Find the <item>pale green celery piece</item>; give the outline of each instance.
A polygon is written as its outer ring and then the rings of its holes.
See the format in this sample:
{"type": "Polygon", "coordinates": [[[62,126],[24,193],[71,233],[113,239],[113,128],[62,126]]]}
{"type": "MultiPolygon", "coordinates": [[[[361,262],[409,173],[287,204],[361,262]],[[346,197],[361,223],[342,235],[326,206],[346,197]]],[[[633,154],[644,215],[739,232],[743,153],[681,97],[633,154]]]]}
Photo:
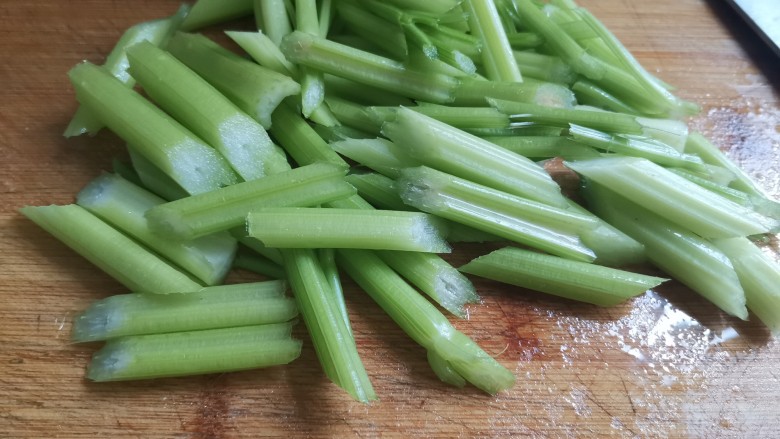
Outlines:
{"type": "Polygon", "coordinates": [[[725,185],[717,183],[703,177],[699,174],[694,173],[686,169],[676,168],[666,168],[670,171],[700,186],[736,203],[750,208],[756,210],[755,206],[753,206],[751,195],[725,185]]]}
{"type": "Polygon", "coordinates": [[[112,161],[112,172],[118,175],[128,181],[140,187],[145,187],[139,176],[138,172],[134,168],[131,163],[127,163],[115,157],[112,161]]]}
{"type": "Polygon", "coordinates": [[[143,184],[143,186],[164,199],[170,201],[183,198],[190,195],[179,184],[157,167],[148,159],[138,152],[131,146],[127,144],[127,149],[130,156],[133,167],[137,173],[139,178],[143,184]]]}
{"type": "Polygon", "coordinates": [[[201,285],[173,267],[163,260],[83,208],[73,205],[28,206],[20,209],[21,213],[131,290],[131,291],[163,294],[178,293],[190,293],[203,289],[201,285]]]}
{"type": "MultiPolygon", "coordinates": [[[[608,223],[595,215],[598,220],[598,227],[582,231],[579,235],[582,242],[593,251],[596,256],[594,263],[607,266],[618,267],[641,264],[647,261],[647,257],[644,246],[639,242],[608,223]]],[[[586,209],[573,201],[569,200],[569,209],[586,215],[594,215],[586,209]]]]}
{"type": "Polygon", "coordinates": [[[154,234],[150,229],[144,216],[145,212],[155,206],[162,204],[166,201],[114,174],[104,174],[91,182],[77,194],[77,204],[85,208],[105,221],[161,255],[199,279],[207,285],[214,285],[223,281],[229,270],[237,247],[236,240],[225,232],[207,236],[191,241],[183,242],[154,234]]]}
{"type": "Polygon", "coordinates": [[[131,335],[154,334],[279,323],[293,319],[298,313],[293,299],[284,297],[285,281],[268,281],[254,283],[209,287],[186,295],[130,294],[115,295],[92,303],[87,309],[73,319],[72,339],[77,342],[96,341],[131,335]]]}
{"type": "Polygon", "coordinates": [[[287,364],[300,356],[302,342],[289,337],[292,323],[283,324],[249,326],[163,334],[131,336],[111,340],[93,356],[87,372],[87,379],[99,382],[155,378],[229,372],[287,364]]]}
{"type": "MultiPolygon", "coordinates": [[[[465,60],[458,65],[453,65],[445,60],[443,56],[438,54],[438,50],[435,58],[431,58],[425,53],[419,50],[412,50],[405,61],[405,66],[411,70],[428,72],[432,74],[434,73],[459,78],[468,78],[476,76],[476,65],[472,62],[470,66],[466,65],[465,60]],[[470,71],[464,71],[464,68],[470,71]]],[[[446,58],[454,61],[454,55],[446,58]]]]}
{"type": "Polygon", "coordinates": [[[564,129],[560,127],[542,125],[530,123],[526,124],[521,123],[519,124],[512,124],[510,128],[506,129],[465,129],[465,131],[482,138],[493,137],[532,136],[559,137],[564,134],[564,129]]]}
{"type": "Polygon", "coordinates": [[[226,187],[206,193],[181,199],[157,206],[147,211],[146,217],[152,230],[162,236],[168,236],[183,240],[188,240],[240,226],[245,222],[247,213],[260,207],[314,206],[354,194],[356,190],[342,179],[347,169],[325,163],[311,165],[272,175],[263,178],[226,187]]]}
{"type": "Polygon", "coordinates": [[[283,259],[279,249],[266,247],[259,241],[253,238],[247,236],[245,224],[241,226],[231,230],[231,234],[238,239],[241,244],[256,253],[270,260],[280,266],[283,265],[283,259]]]}
{"type": "MultiPolygon", "coordinates": [[[[324,99],[325,92],[322,72],[316,70],[308,67],[301,68],[301,75],[299,79],[301,86],[301,100],[302,114],[308,118],[316,108],[320,106],[324,99]]],[[[295,0],[295,27],[299,31],[319,36],[320,31],[316,0],[295,0]]]]}
{"type": "Polygon", "coordinates": [[[278,46],[284,37],[293,31],[292,24],[285,4],[285,0],[255,0],[255,14],[260,17],[261,22],[259,28],[278,46]]]}
{"type": "Polygon", "coordinates": [[[456,372],[454,368],[443,358],[434,351],[428,350],[427,355],[428,363],[438,378],[443,382],[452,386],[460,388],[464,387],[466,384],[466,380],[456,372]]]}
{"type": "Polygon", "coordinates": [[[710,301],[727,313],[746,320],[748,315],[745,305],[745,295],[733,266],[727,257],[707,240],[624,198],[618,196],[601,186],[591,183],[587,184],[584,192],[590,209],[600,217],[644,245],[648,261],[710,301]]]}
{"type": "Polygon", "coordinates": [[[404,202],[426,212],[526,245],[563,257],[589,262],[596,258],[593,252],[582,244],[577,235],[582,231],[596,227],[599,223],[594,217],[526,199],[483,186],[425,167],[404,169],[396,184],[404,202]]]}
{"type": "Polygon", "coordinates": [[[344,297],[343,290],[337,264],[335,258],[335,249],[329,248],[316,250],[317,256],[324,275],[330,287],[330,292],[334,293],[334,300],[337,302],[340,313],[351,336],[352,330],[344,297]]]}
{"type": "Polygon", "coordinates": [[[255,273],[260,274],[272,279],[286,279],[286,274],[283,268],[278,264],[265,257],[248,250],[246,251],[239,251],[236,256],[233,263],[233,267],[250,271],[255,273]]]}
{"type": "Polygon", "coordinates": [[[268,247],[285,248],[356,248],[443,253],[449,253],[451,249],[444,239],[446,232],[444,223],[435,217],[419,212],[347,209],[291,208],[261,208],[250,211],[247,218],[247,228],[249,236],[256,238],[268,247]]]}
{"type": "Polygon", "coordinates": [[[464,318],[466,314],[464,307],[466,303],[479,303],[480,299],[472,283],[447,262],[437,257],[430,257],[428,253],[421,253],[417,252],[411,253],[404,252],[399,258],[399,251],[379,251],[375,254],[408,281],[448,311],[457,317],[464,318]]]}
{"type": "Polygon", "coordinates": [[[439,15],[447,13],[460,5],[463,0],[433,0],[424,2],[420,2],[417,0],[387,0],[386,3],[390,3],[399,8],[406,9],[418,10],[439,15]]]}
{"type": "Polygon", "coordinates": [[[478,59],[481,55],[483,44],[482,40],[462,31],[454,29],[448,26],[441,25],[433,27],[426,27],[425,31],[428,37],[439,49],[444,48],[447,50],[456,51],[471,59],[478,59]]]}
{"type": "Polygon", "coordinates": [[[683,153],[689,132],[687,124],[681,120],[638,117],[635,119],[642,127],[643,135],[664,143],[673,147],[679,152],[683,153]]]}
{"type": "Polygon", "coordinates": [[[313,128],[322,139],[329,143],[343,140],[354,139],[361,139],[374,138],[379,134],[378,132],[370,133],[345,125],[341,125],[329,127],[317,124],[315,124],[313,128]]]}
{"type": "Polygon", "coordinates": [[[319,16],[319,31],[318,35],[324,38],[328,36],[333,19],[336,13],[335,8],[334,10],[333,0],[322,0],[320,5],[319,16]]]}
{"type": "Polygon", "coordinates": [[[491,106],[490,99],[497,99],[534,104],[545,107],[562,108],[569,108],[576,104],[574,94],[566,87],[560,84],[541,81],[529,78],[522,83],[501,82],[478,79],[463,78],[454,92],[454,105],[461,106],[491,106]]]}
{"type": "Polygon", "coordinates": [[[325,101],[332,112],[341,123],[350,127],[368,132],[373,132],[375,137],[380,134],[381,124],[370,110],[364,106],[344,99],[329,95],[325,101]]]}
{"type": "Polygon", "coordinates": [[[314,251],[307,249],[286,249],[281,251],[284,257],[285,266],[299,311],[306,325],[319,360],[326,375],[355,399],[365,403],[377,399],[376,395],[358,353],[355,342],[341,314],[335,295],[330,291],[330,287],[314,251]]]}
{"type": "Polygon", "coordinates": [[[630,114],[637,114],[637,111],[614,96],[591,82],[584,79],[579,79],[570,87],[576,96],[577,101],[582,104],[589,105],[609,111],[630,114]]]}
{"type": "Polygon", "coordinates": [[[339,250],[337,253],[338,263],[375,302],[416,342],[423,346],[427,351],[432,351],[452,368],[454,372],[475,386],[490,394],[494,394],[512,387],[515,380],[514,375],[481,349],[476,343],[453,327],[444,315],[412,288],[378,257],[373,252],[362,250],[339,250]]]}
{"type": "Polygon", "coordinates": [[[577,78],[576,73],[562,60],[555,56],[525,51],[514,51],[513,55],[517,63],[524,75],[542,81],[547,81],[555,83],[568,84],[574,83],[577,78]]]}
{"type": "Polygon", "coordinates": [[[540,105],[510,101],[499,99],[489,99],[490,104],[495,108],[508,115],[513,122],[529,122],[564,127],[574,124],[604,131],[628,134],[643,134],[643,127],[637,120],[636,116],[627,114],[571,108],[551,108],[540,105]]]}
{"type": "Polygon", "coordinates": [[[278,46],[266,35],[262,31],[252,32],[234,31],[226,30],[225,34],[237,44],[254,60],[259,64],[276,72],[293,77],[298,77],[299,73],[297,66],[289,62],[279,50],[278,46]]]}
{"type": "MultiPolygon", "coordinates": [[[[420,105],[405,107],[457,128],[508,128],[510,125],[509,117],[493,108],[485,107],[453,107],[435,104],[420,105]]],[[[392,121],[395,117],[395,113],[399,107],[372,107],[372,109],[379,109],[378,115],[381,114],[381,109],[391,110],[385,114],[385,121],[392,121]]]]}
{"type": "Polygon", "coordinates": [[[237,182],[237,177],[223,157],[181,125],[134,91],[128,88],[102,68],[89,63],[80,63],[68,73],[81,103],[97,114],[105,124],[163,172],[171,177],[190,194],[202,193],[237,182]]]}
{"type": "Polygon", "coordinates": [[[554,157],[561,157],[567,160],[580,160],[600,157],[600,153],[592,148],[572,141],[564,137],[556,136],[521,136],[497,136],[483,137],[483,139],[502,147],[515,153],[531,159],[546,159],[554,157]]]}
{"type": "Polygon", "coordinates": [[[532,32],[516,32],[514,33],[509,33],[507,37],[513,49],[518,50],[525,50],[534,49],[544,44],[544,39],[537,34],[532,32]]]}
{"type": "MultiPolygon", "coordinates": [[[[106,70],[129,88],[133,87],[135,80],[127,71],[128,61],[125,50],[135,44],[142,41],[148,41],[155,45],[164,45],[181,24],[190,11],[190,6],[182,5],[176,13],[171,17],[143,22],[132,26],[125,31],[107,57],[103,65],[106,70]]],[[[104,125],[98,116],[83,107],[79,107],[64,133],[65,138],[87,133],[94,136],[104,125]]]]}
{"type": "Polygon", "coordinates": [[[778,287],[780,283],[780,265],[748,239],[744,238],[733,238],[713,240],[713,244],[727,255],[734,266],[745,293],[747,306],[774,334],[780,334],[780,291],[778,287]]]}
{"type": "Polygon", "coordinates": [[[396,178],[404,168],[420,166],[421,162],[413,158],[402,148],[393,142],[382,138],[374,139],[349,139],[341,141],[333,142],[330,145],[333,150],[357,162],[391,178],[396,178]]]}
{"type": "Polygon", "coordinates": [[[630,157],[605,157],[591,160],[564,163],[572,170],[620,195],[689,230],[703,237],[716,238],[747,236],[765,233],[777,226],[777,222],[705,189],[685,179],[646,159],[630,157]]]}
{"type": "Polygon", "coordinates": [[[694,132],[689,135],[685,147],[686,152],[697,155],[703,159],[706,163],[724,168],[731,172],[735,176],[735,180],[730,183],[729,186],[752,195],[767,198],[766,193],[756,184],[754,180],[743,171],[716,146],[699,133],[694,132]]]}
{"type": "Polygon", "coordinates": [[[358,104],[369,105],[384,105],[389,106],[410,105],[414,105],[414,101],[410,99],[382,89],[370,86],[337,76],[326,74],[325,80],[328,96],[334,95],[358,104]]]}
{"type": "Polygon", "coordinates": [[[272,120],[275,127],[271,128],[271,133],[284,150],[290,155],[295,162],[301,165],[319,162],[332,164],[338,166],[347,167],[347,165],[328,145],[317,133],[301,115],[298,111],[293,109],[290,102],[284,102],[272,113],[272,120]]]}
{"type": "Polygon", "coordinates": [[[604,132],[570,123],[569,134],[571,139],[582,144],[610,153],[614,153],[644,158],[662,166],[673,167],[680,167],[697,171],[706,171],[706,167],[703,161],[696,155],[681,153],[673,147],[657,141],[643,137],[632,138],[625,136],[609,134],[604,132]]]}
{"type": "Polygon", "coordinates": [[[505,247],[475,259],[458,269],[463,272],[509,284],[604,307],[613,306],[659,285],[667,279],[633,273],[603,266],[570,260],[512,247],[505,247]]]}
{"type": "Polygon", "coordinates": [[[395,59],[402,60],[406,58],[409,52],[406,37],[400,25],[393,23],[378,16],[366,9],[364,4],[340,1],[336,3],[339,16],[346,24],[349,29],[360,37],[370,41],[389,55],[395,59]]]}
{"type": "Polygon", "coordinates": [[[458,84],[457,79],[443,75],[409,70],[399,62],[304,33],[297,31],[285,37],[280,47],[282,51],[289,60],[298,64],[318,69],[324,72],[393,92],[406,97],[440,103],[445,103],[453,100],[453,91],[458,84]]]}
{"type": "Polygon", "coordinates": [[[238,174],[245,180],[251,180],[290,169],[285,156],[279,152],[262,126],[251,117],[242,111],[216,89],[170,54],[148,43],[140,43],[127,50],[130,66],[129,71],[144,88],[146,92],[165,111],[222,154],[238,174]]]}
{"type": "Polygon", "coordinates": [[[469,15],[469,25],[472,34],[483,40],[482,61],[489,79],[497,81],[516,82],[523,82],[523,77],[513,54],[511,46],[507,38],[507,34],[500,17],[496,5],[493,0],[466,0],[463,4],[466,11],[469,15]]]}
{"type": "Polygon", "coordinates": [[[252,15],[254,5],[253,0],[197,0],[186,17],[181,26],[182,31],[192,31],[246,16],[252,15]]]}
{"type": "Polygon", "coordinates": [[[279,73],[236,55],[200,34],[189,34],[178,32],[170,41],[168,49],[173,55],[210,83],[241,109],[262,124],[267,130],[271,123],[271,114],[285,97],[298,94],[301,90],[300,85],[288,76],[279,73]]]}
{"type": "MultiPolygon", "coordinates": [[[[432,15],[424,12],[407,9],[401,9],[395,6],[382,1],[368,0],[361,1],[361,6],[369,10],[374,14],[392,23],[399,25],[404,34],[409,54],[416,52],[422,53],[427,57],[431,59],[436,59],[438,55],[438,49],[432,42],[425,32],[420,29],[420,24],[426,24],[430,26],[434,26],[438,24],[440,19],[446,17],[441,15],[432,15]]],[[[379,28],[374,30],[378,32],[379,28]]]]}
{"type": "Polygon", "coordinates": [[[566,202],[556,182],[535,162],[468,133],[406,108],[399,108],[395,121],[384,123],[382,130],[383,134],[388,137],[399,147],[403,148],[410,155],[424,165],[503,191],[554,206],[566,207],[566,202]]]}

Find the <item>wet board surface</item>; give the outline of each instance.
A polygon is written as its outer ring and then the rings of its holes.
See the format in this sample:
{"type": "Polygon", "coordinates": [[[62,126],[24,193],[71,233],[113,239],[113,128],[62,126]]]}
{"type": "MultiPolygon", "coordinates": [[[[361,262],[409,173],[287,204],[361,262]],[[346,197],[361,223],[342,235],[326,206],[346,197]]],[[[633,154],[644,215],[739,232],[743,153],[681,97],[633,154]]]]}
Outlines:
{"type": "MultiPolygon", "coordinates": [[[[455,390],[439,382],[427,364],[424,353],[349,280],[346,292],[359,349],[381,401],[368,406],[356,403],[323,376],[307,336],[301,358],[288,367],[200,377],[96,385],[82,378],[89,358],[99,345],[75,345],[68,342],[72,316],[94,300],[126,290],[16,212],[21,206],[72,203],[76,192],[122,154],[122,143],[109,133],[66,141],[61,134],[77,106],[65,72],[83,58],[100,63],[125,28],[139,21],[168,15],[177,8],[177,1],[70,1],[0,2],[0,297],[0,437],[135,437],[220,438],[273,436],[352,437],[484,437],[488,436],[575,437],[589,436],[634,437],[780,437],[780,346],[757,321],[742,322],[729,317],[675,282],[616,307],[602,310],[487,281],[475,281],[484,303],[469,308],[470,319],[453,323],[518,376],[516,387],[493,398],[470,387],[455,390]]],[[[703,106],[701,114],[691,119],[691,126],[712,138],[749,171],[776,199],[780,193],[780,116],[777,67],[726,5],[701,1],[584,0],[580,2],[606,23],[649,70],[678,87],[678,94],[703,106]]],[[[457,266],[497,246],[461,246],[447,258],[457,266]]],[[[258,279],[246,273],[236,273],[231,281],[258,279]]],[[[249,22],[234,25],[246,29],[249,22]]]]}

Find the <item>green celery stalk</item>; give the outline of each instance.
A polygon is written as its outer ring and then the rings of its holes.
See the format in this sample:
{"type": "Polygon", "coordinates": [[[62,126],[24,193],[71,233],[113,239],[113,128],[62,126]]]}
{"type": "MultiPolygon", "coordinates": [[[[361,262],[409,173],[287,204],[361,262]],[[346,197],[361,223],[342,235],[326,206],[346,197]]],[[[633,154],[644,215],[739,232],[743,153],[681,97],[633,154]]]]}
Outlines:
{"type": "Polygon", "coordinates": [[[411,105],[415,105],[412,100],[397,94],[363,84],[337,76],[326,74],[325,79],[328,97],[334,96],[339,97],[357,104],[366,105],[384,105],[388,106],[411,105]]]}
{"type": "Polygon", "coordinates": [[[147,211],[146,216],[151,230],[163,236],[169,236],[184,240],[192,239],[243,225],[249,212],[262,207],[308,206],[317,205],[354,194],[354,188],[343,180],[346,170],[337,166],[323,163],[311,165],[272,175],[263,178],[226,187],[206,193],[181,199],[157,206],[147,211]]]}
{"type": "Polygon", "coordinates": [[[223,281],[229,270],[237,247],[236,240],[226,233],[216,234],[185,242],[158,236],[151,231],[144,216],[145,212],[155,206],[163,204],[164,200],[116,175],[104,174],[91,182],[77,194],[77,204],[81,206],[144,245],[150,248],[196,277],[207,285],[214,285],[223,281]]]}
{"type": "Polygon", "coordinates": [[[749,207],[754,210],[758,211],[752,202],[753,197],[746,193],[730,187],[726,185],[715,182],[691,171],[686,169],[676,168],[666,168],[670,171],[706,189],[743,206],[749,207]]]}
{"type": "Polygon", "coordinates": [[[142,155],[175,181],[190,194],[202,193],[237,182],[237,177],[228,164],[214,149],[204,143],[193,134],[137,93],[127,87],[101,68],[89,63],[80,63],[68,73],[76,91],[77,97],[81,103],[100,116],[105,125],[130,144],[142,155]]]}
{"type": "Polygon", "coordinates": [[[376,113],[362,105],[334,96],[327,96],[325,102],[339,122],[352,128],[361,130],[372,133],[376,136],[380,136],[381,125],[381,121],[377,120],[376,113]]]}
{"type": "Polygon", "coordinates": [[[540,105],[495,99],[489,99],[490,104],[503,113],[508,114],[513,122],[526,123],[536,123],[561,127],[569,127],[570,123],[604,131],[628,134],[643,134],[642,126],[634,115],[572,108],[551,108],[540,105]]]}
{"type": "Polygon", "coordinates": [[[140,43],[127,50],[130,66],[129,71],[144,88],[148,95],[169,114],[222,154],[238,174],[245,180],[253,180],[268,174],[289,170],[289,166],[284,155],[279,152],[262,126],[239,108],[212,86],[170,54],[148,43],[140,43]]]}
{"type": "Polygon", "coordinates": [[[432,0],[424,2],[420,2],[417,0],[389,0],[385,3],[389,3],[399,8],[406,9],[418,10],[439,15],[446,13],[459,6],[462,0],[432,0]]]}
{"type": "Polygon", "coordinates": [[[281,146],[297,163],[302,165],[318,162],[326,163],[346,167],[347,165],[328,145],[300,114],[290,106],[288,102],[284,102],[272,113],[272,120],[275,127],[271,127],[271,133],[281,146]]]}
{"type": "Polygon", "coordinates": [[[164,294],[175,293],[188,293],[199,291],[202,286],[155,255],[83,208],[77,205],[28,206],[20,209],[21,213],[121,283],[132,291],[164,294]]]}
{"type": "Polygon", "coordinates": [[[253,11],[253,0],[197,0],[184,21],[181,26],[183,31],[192,31],[238,18],[251,15],[253,11]]]}
{"type": "Polygon", "coordinates": [[[113,158],[112,163],[111,172],[138,186],[143,188],[144,184],[141,180],[137,171],[132,165],[132,163],[128,163],[117,158],[113,158]]]}
{"type": "Polygon", "coordinates": [[[402,148],[392,142],[382,138],[374,139],[349,139],[333,142],[330,145],[333,150],[349,158],[382,174],[392,178],[399,176],[402,169],[409,167],[419,166],[421,163],[417,160],[413,158],[402,148]]]}
{"type": "Polygon", "coordinates": [[[595,258],[593,252],[581,243],[578,234],[599,225],[596,218],[519,197],[493,189],[425,167],[404,169],[396,183],[401,197],[405,202],[423,211],[526,245],[563,257],[590,262],[595,258]]]}
{"type": "Polygon", "coordinates": [[[284,324],[249,326],[176,333],[130,336],[111,340],[101,349],[94,354],[87,372],[87,378],[96,382],[142,379],[226,372],[251,369],[286,364],[297,358],[301,350],[301,342],[289,337],[292,324],[284,324]]]}
{"type": "Polygon", "coordinates": [[[72,333],[73,341],[80,342],[102,340],[131,335],[154,334],[279,323],[289,321],[297,315],[297,309],[293,300],[284,296],[286,285],[283,280],[210,287],[184,295],[121,294],[93,302],[87,309],[74,318],[72,333]]]}
{"type": "Polygon", "coordinates": [[[501,21],[496,5],[493,0],[465,0],[463,4],[465,10],[469,15],[469,25],[472,35],[476,36],[482,40],[484,44],[482,51],[482,59],[488,78],[495,81],[522,82],[523,78],[519,67],[513,54],[511,46],[507,37],[507,33],[501,21]]]}
{"type": "Polygon", "coordinates": [[[379,134],[378,131],[372,134],[346,125],[341,125],[328,127],[317,124],[314,127],[315,132],[324,140],[327,142],[333,142],[350,139],[354,139],[371,138],[375,137],[379,134]]]}
{"type": "MultiPolygon", "coordinates": [[[[305,117],[309,117],[314,110],[322,104],[325,94],[323,77],[322,73],[314,69],[304,67],[300,81],[301,86],[302,106],[302,112],[305,117]]],[[[316,0],[295,0],[296,30],[315,35],[319,35],[320,27],[316,0]]]]}
{"type": "Polygon", "coordinates": [[[765,233],[778,226],[777,222],[705,189],[645,159],[630,157],[605,157],[597,159],[575,162],[565,162],[566,166],[589,179],[640,205],[652,210],[658,215],[704,237],[728,237],[747,236],[765,233]]]}
{"type": "Polygon", "coordinates": [[[482,79],[462,78],[458,87],[454,91],[454,97],[453,104],[457,106],[488,106],[491,99],[495,99],[534,104],[547,107],[564,108],[573,107],[576,103],[575,94],[564,85],[527,78],[523,83],[488,81],[482,79]]]}
{"type": "MultiPolygon", "coordinates": [[[[405,282],[373,253],[365,250],[337,250],[337,260],[340,266],[367,292],[413,340],[436,355],[435,359],[445,361],[456,374],[486,392],[492,394],[508,389],[514,384],[514,376],[469,338],[454,328],[444,315],[405,282]]],[[[441,367],[436,367],[437,374],[441,374],[441,367]]]]}
{"type": "MultiPolygon", "coordinates": [[[[493,108],[485,107],[451,107],[442,105],[425,103],[414,106],[405,107],[422,114],[457,128],[506,128],[510,127],[509,117],[493,108]]],[[[386,121],[390,121],[394,118],[399,107],[370,107],[369,110],[386,121]]]]}
{"type": "Polygon", "coordinates": [[[444,239],[444,224],[439,220],[427,214],[416,212],[373,210],[301,208],[291,207],[287,208],[264,208],[251,210],[247,218],[247,228],[249,236],[256,238],[268,247],[285,248],[356,248],[443,253],[449,253],[451,249],[444,239]]]}
{"type": "Polygon", "coordinates": [[[395,181],[387,176],[373,172],[358,173],[352,172],[345,177],[346,181],[355,187],[359,195],[365,199],[375,207],[381,209],[399,211],[411,211],[415,209],[407,205],[401,200],[395,187],[395,181]]]}
{"type": "Polygon", "coordinates": [[[501,282],[599,306],[613,306],[659,285],[667,279],[643,275],[587,263],[574,261],[517,248],[505,247],[475,259],[458,269],[467,273],[501,282]]]}
{"type": "Polygon", "coordinates": [[[280,266],[283,265],[283,259],[281,253],[278,249],[265,247],[264,245],[257,240],[246,235],[246,229],[244,225],[231,230],[231,232],[240,242],[244,246],[256,253],[266,258],[280,266]]]}
{"type": "Polygon", "coordinates": [[[524,50],[534,49],[542,45],[545,41],[538,34],[531,32],[514,32],[507,35],[508,40],[512,48],[519,51],[524,50]]]}
{"type": "Polygon", "coordinates": [[[285,97],[301,93],[300,85],[288,76],[281,74],[242,58],[223,48],[203,35],[177,33],[171,40],[167,49],[177,58],[215,87],[240,108],[268,129],[271,123],[271,113],[285,97]]]}
{"type": "Polygon", "coordinates": [[[255,14],[261,18],[261,25],[259,26],[278,47],[284,36],[292,32],[292,27],[285,3],[285,0],[255,0],[255,14]]]}
{"type": "Polygon", "coordinates": [[[332,292],[314,251],[307,249],[286,249],[282,251],[285,266],[298,308],[309,332],[318,357],[326,375],[355,399],[364,403],[377,399],[376,395],[357,351],[355,341],[343,319],[336,298],[332,292]]]}
{"type": "Polygon", "coordinates": [[[299,73],[297,66],[289,62],[279,50],[277,45],[266,35],[262,31],[252,32],[234,31],[226,30],[225,34],[243,49],[254,60],[259,64],[276,72],[293,77],[298,77],[299,73]]]}
{"type": "Polygon", "coordinates": [[[591,82],[584,79],[579,79],[570,87],[576,96],[578,102],[585,105],[591,105],[606,110],[620,113],[633,114],[639,113],[635,109],[629,106],[611,94],[591,82]]]}
{"type": "Polygon", "coordinates": [[[402,28],[398,23],[393,23],[383,18],[378,16],[366,9],[364,4],[341,1],[336,3],[339,16],[345,23],[350,30],[360,37],[373,43],[379,48],[395,59],[404,59],[408,56],[409,50],[407,44],[407,40],[402,28]]]}
{"type": "Polygon", "coordinates": [[[517,154],[533,159],[546,159],[554,157],[561,157],[567,160],[580,160],[600,157],[600,153],[590,147],[580,144],[561,136],[488,136],[482,138],[517,154]]]}
{"type": "Polygon", "coordinates": [[[572,84],[577,78],[576,73],[562,60],[556,56],[548,55],[527,51],[514,51],[513,55],[516,60],[518,65],[525,76],[542,81],[565,84],[572,84]]]}
{"type": "Polygon", "coordinates": [[[329,248],[316,250],[319,262],[328,284],[337,304],[341,315],[351,336],[352,330],[344,298],[343,289],[337,264],[335,258],[335,249],[329,248]]]}
{"type": "Polygon", "coordinates": [[[179,184],[130,145],[126,145],[130,157],[133,168],[137,173],[144,187],[166,200],[174,200],[190,196],[179,184]]]}
{"type": "Polygon", "coordinates": [[[699,133],[691,133],[685,146],[686,152],[700,156],[706,163],[722,167],[733,173],[735,180],[729,184],[731,187],[755,196],[766,198],[766,194],[754,181],[754,180],[743,171],[732,161],[716,146],[699,133]]]}
{"type": "MultiPolygon", "coordinates": [[[[188,5],[182,5],[176,13],[171,17],[143,22],[132,26],[125,31],[105,60],[103,67],[110,73],[129,88],[133,87],[135,80],[127,71],[128,61],[125,50],[135,44],[142,41],[148,41],[155,45],[164,45],[171,36],[180,26],[185,17],[192,11],[188,5]]],[[[95,134],[104,126],[99,117],[84,107],[79,107],[64,133],[65,138],[87,133],[91,135],[95,134]]]]}
{"type": "Polygon", "coordinates": [[[286,279],[286,274],[284,270],[280,265],[269,259],[259,254],[246,249],[245,251],[239,251],[236,256],[233,263],[233,267],[250,271],[255,273],[260,274],[272,279],[286,279]]]}
{"type": "Polygon", "coordinates": [[[405,149],[414,159],[419,160],[422,164],[496,189],[551,205],[565,207],[566,203],[558,185],[552,179],[540,166],[528,159],[463,131],[406,108],[400,108],[394,121],[383,124],[382,132],[397,145],[405,149]]]}

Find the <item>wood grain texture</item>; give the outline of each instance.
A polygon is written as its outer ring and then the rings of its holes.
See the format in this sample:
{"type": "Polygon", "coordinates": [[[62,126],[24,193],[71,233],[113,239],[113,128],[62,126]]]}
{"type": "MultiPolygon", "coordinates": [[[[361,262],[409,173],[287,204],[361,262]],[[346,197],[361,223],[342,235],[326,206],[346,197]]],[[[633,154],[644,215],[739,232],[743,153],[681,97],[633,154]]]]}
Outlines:
{"type": "MultiPolygon", "coordinates": [[[[137,437],[216,438],[297,436],[328,437],[588,437],[780,437],[780,397],[777,368],[780,346],[759,323],[732,320],[678,284],[670,284],[611,310],[581,305],[485,281],[476,281],[485,303],[470,308],[470,320],[454,323],[518,376],[514,389],[492,398],[472,388],[456,389],[440,384],[428,366],[422,349],[414,344],[353,284],[347,282],[347,295],[360,352],[381,400],[368,406],[355,403],[323,377],[308,339],[301,358],[288,367],[221,375],[115,384],[92,384],[83,379],[86,363],[98,345],[74,345],[69,342],[71,317],[93,300],[124,291],[122,287],[18,214],[20,206],[72,202],[75,193],[121,153],[121,143],[110,133],[67,141],[60,135],[77,106],[65,72],[82,58],[100,62],[126,27],[139,21],[170,14],[177,8],[177,1],[39,0],[32,2],[0,2],[0,294],[0,437],[137,437]]],[[[778,106],[778,64],[721,2],[689,0],[584,0],[580,2],[606,23],[649,69],[679,88],[679,94],[701,104],[704,111],[690,122],[731,152],[776,198],[780,193],[780,110],[778,106]]],[[[449,258],[458,265],[488,249],[480,246],[462,246],[449,258]]],[[[248,274],[236,273],[232,280],[253,279],[248,274]]]]}

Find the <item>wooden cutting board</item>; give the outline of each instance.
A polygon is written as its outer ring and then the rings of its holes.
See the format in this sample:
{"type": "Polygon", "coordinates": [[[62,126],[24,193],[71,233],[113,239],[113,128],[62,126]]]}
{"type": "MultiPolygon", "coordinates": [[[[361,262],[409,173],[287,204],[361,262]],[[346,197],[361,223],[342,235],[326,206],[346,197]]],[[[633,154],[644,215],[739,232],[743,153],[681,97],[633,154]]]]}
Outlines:
{"type": "MultiPolygon", "coordinates": [[[[82,58],[100,62],[124,29],[135,22],[172,14],[178,1],[40,1],[0,3],[0,361],[0,437],[143,437],[220,438],[271,436],[393,437],[582,436],[647,437],[780,437],[780,346],[760,323],[731,319],[675,282],[615,308],[599,309],[485,281],[475,281],[484,303],[470,308],[470,319],[453,323],[517,375],[517,385],[494,398],[472,388],[456,389],[440,384],[427,365],[423,349],[414,344],[356,286],[347,282],[347,296],[359,349],[381,400],[368,406],[357,403],[324,378],[307,337],[301,358],[288,367],[210,376],[113,384],[93,384],[83,378],[85,366],[98,345],[75,345],[68,342],[72,316],[96,299],[124,291],[122,287],[18,214],[21,206],[72,202],[76,192],[121,154],[121,143],[109,133],[66,141],[61,135],[76,106],[65,72],[82,58]]],[[[652,72],[679,88],[679,95],[702,104],[702,114],[691,119],[691,126],[713,138],[777,197],[780,193],[780,110],[778,106],[778,63],[721,2],[686,0],[582,0],[652,72]]],[[[459,265],[488,249],[482,246],[463,246],[448,259],[459,265]]],[[[232,281],[256,279],[247,273],[236,273],[232,281]]]]}

